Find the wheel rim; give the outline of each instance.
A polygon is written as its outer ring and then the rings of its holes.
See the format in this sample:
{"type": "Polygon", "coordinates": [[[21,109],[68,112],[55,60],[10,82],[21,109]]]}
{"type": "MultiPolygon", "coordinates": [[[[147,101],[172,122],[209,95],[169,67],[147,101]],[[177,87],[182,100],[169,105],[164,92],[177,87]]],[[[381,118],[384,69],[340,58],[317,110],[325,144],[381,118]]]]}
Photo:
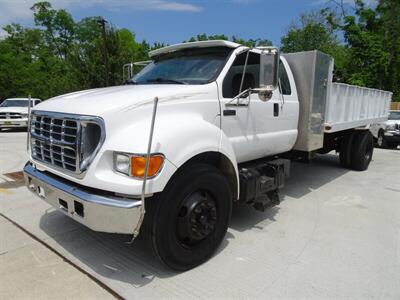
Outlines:
{"type": "Polygon", "coordinates": [[[189,195],[182,203],[179,209],[179,213],[177,223],[177,237],[179,242],[186,247],[191,247],[205,239],[214,231],[217,220],[217,210],[215,201],[211,194],[204,190],[198,190],[189,195]]]}
{"type": "Polygon", "coordinates": [[[383,143],[383,136],[380,134],[378,137],[377,143],[379,147],[381,147],[383,143]]]}

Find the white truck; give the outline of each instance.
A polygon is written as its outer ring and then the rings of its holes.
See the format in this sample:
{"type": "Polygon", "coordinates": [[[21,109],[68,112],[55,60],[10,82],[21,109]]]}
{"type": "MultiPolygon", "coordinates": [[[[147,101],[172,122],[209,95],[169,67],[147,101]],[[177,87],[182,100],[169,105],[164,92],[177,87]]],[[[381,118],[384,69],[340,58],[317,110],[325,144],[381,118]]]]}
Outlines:
{"type": "Polygon", "coordinates": [[[40,103],[42,101],[39,99],[34,99],[32,98],[30,103],[28,98],[8,98],[3,101],[0,105],[0,132],[4,128],[28,128],[28,120],[29,102],[32,107],[40,103]]]}
{"type": "Polygon", "coordinates": [[[377,136],[376,141],[377,146],[381,148],[392,149],[396,149],[400,144],[400,110],[390,110],[389,113],[388,119],[385,123],[381,123],[377,126],[373,126],[374,130],[370,132],[377,132],[377,136]]]}
{"type": "Polygon", "coordinates": [[[373,155],[373,139],[368,129],[370,124],[386,121],[391,93],[341,84],[332,83],[333,60],[329,56],[317,51],[280,55],[276,48],[250,48],[228,41],[206,41],[174,45],[150,52],[153,61],[124,85],[77,92],[57,97],[44,102],[32,109],[30,135],[30,160],[24,168],[26,184],[35,194],[73,219],[96,231],[136,235],[141,234],[151,245],[156,255],[170,268],[183,271],[194,267],[210,258],[223,239],[228,228],[232,204],[250,204],[260,211],[279,202],[279,191],[289,173],[290,159],[302,158],[311,159],[316,153],[339,152],[340,162],[344,167],[362,171],[367,169],[373,155]]]}

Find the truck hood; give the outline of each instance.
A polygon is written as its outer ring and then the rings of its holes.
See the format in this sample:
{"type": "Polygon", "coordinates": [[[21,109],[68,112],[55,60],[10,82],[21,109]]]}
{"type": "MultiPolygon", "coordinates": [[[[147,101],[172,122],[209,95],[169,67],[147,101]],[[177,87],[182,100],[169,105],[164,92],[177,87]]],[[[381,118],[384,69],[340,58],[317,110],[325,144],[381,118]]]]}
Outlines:
{"type": "Polygon", "coordinates": [[[400,120],[388,120],[384,123],[387,125],[391,125],[400,124],[400,120]]]}
{"type": "Polygon", "coordinates": [[[28,108],[26,107],[0,107],[0,112],[17,113],[28,113],[28,108]]]}
{"type": "Polygon", "coordinates": [[[207,95],[210,90],[209,85],[196,85],[154,84],[148,85],[126,85],[113,87],[94,89],[76,92],[55,97],[41,103],[35,106],[34,110],[51,111],[75,114],[79,114],[101,116],[110,114],[117,111],[130,110],[149,102],[158,97],[160,102],[177,99],[183,99],[201,95],[202,94],[207,95]]]}

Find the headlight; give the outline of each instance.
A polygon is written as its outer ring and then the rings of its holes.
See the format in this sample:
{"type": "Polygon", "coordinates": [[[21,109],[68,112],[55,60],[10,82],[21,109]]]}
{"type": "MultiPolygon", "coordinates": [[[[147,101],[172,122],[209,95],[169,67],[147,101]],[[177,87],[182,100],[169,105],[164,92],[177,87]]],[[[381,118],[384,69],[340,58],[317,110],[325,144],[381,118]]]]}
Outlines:
{"type": "Polygon", "coordinates": [[[395,124],[389,124],[391,125],[386,125],[386,130],[395,130],[395,124]]]}
{"type": "MultiPolygon", "coordinates": [[[[132,177],[139,178],[143,178],[145,173],[145,169],[147,158],[145,155],[131,154],[115,152],[114,155],[114,168],[116,171],[132,177]]],[[[147,177],[150,178],[155,177],[161,170],[163,166],[165,158],[163,154],[151,154],[148,168],[147,177]]]]}
{"type": "Polygon", "coordinates": [[[130,158],[128,155],[117,153],[115,153],[114,158],[114,167],[116,171],[129,175],[130,173],[130,158]]]}

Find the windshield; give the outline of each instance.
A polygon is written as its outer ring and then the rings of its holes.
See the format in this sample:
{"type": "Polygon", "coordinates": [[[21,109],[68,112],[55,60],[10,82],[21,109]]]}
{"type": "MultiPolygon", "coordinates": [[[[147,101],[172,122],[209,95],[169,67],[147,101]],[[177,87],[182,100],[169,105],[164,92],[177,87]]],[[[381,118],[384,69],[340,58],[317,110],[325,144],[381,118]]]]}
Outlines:
{"type": "Polygon", "coordinates": [[[131,79],[129,83],[142,84],[203,84],[208,83],[214,80],[222,69],[231,51],[229,48],[208,48],[206,49],[193,49],[177,52],[159,57],[153,62],[147,66],[131,79]]]}
{"type": "Polygon", "coordinates": [[[0,104],[0,107],[28,107],[28,100],[5,100],[4,102],[0,104]]]}
{"type": "Polygon", "coordinates": [[[396,112],[390,112],[389,115],[388,119],[391,120],[400,120],[400,111],[396,112]]]}

